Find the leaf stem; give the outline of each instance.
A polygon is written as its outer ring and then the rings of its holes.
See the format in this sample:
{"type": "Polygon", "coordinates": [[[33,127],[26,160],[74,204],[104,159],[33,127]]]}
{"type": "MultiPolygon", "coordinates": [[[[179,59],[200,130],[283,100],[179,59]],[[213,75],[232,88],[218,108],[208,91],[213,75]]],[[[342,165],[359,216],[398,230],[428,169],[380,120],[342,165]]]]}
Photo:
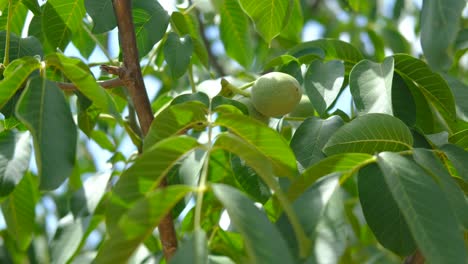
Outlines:
{"type": "Polygon", "coordinates": [[[243,85],[240,87],[239,88],[240,90],[244,90],[254,85],[255,81],[253,81],[248,83],[247,83],[243,85]]]}
{"type": "Polygon", "coordinates": [[[11,28],[12,10],[11,10],[13,5],[12,0],[9,0],[8,7],[8,14],[6,28],[6,37],[5,48],[4,59],[3,63],[5,67],[8,66],[9,62],[9,56],[10,42],[11,28]]]}
{"type": "Polygon", "coordinates": [[[191,85],[192,93],[196,93],[197,92],[196,85],[194,81],[193,72],[193,65],[191,62],[188,68],[188,74],[190,85],[191,85]]]}
{"type": "Polygon", "coordinates": [[[199,182],[197,192],[195,211],[194,218],[194,227],[195,231],[201,229],[201,218],[203,201],[204,193],[207,188],[206,184],[208,176],[208,172],[209,166],[210,156],[212,148],[212,127],[211,114],[211,110],[209,110],[208,115],[208,135],[207,150],[199,182]]]}

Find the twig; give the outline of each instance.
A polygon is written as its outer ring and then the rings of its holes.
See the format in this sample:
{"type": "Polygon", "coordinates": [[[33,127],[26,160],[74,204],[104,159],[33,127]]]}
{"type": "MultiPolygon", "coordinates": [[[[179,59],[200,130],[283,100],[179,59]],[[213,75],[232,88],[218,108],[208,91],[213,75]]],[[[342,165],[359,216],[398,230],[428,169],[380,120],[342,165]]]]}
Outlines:
{"type": "Polygon", "coordinates": [[[425,263],[425,259],[423,255],[421,254],[419,250],[418,250],[411,255],[405,258],[403,264],[423,264],[425,263]]]}
{"type": "MultiPolygon", "coordinates": [[[[119,40],[123,55],[124,67],[119,69],[119,77],[124,83],[128,90],[136,110],[143,135],[146,135],[153,120],[153,116],[149,99],[144,84],[140,66],[133,21],[132,17],[131,0],[113,0],[114,11],[116,15],[119,32],[119,40]]],[[[161,221],[158,227],[163,248],[163,252],[167,263],[177,249],[177,238],[171,214],[169,212],[161,221]]],[[[167,185],[167,180],[164,178],[160,185],[161,188],[167,185]]]]}
{"type": "MultiPolygon", "coordinates": [[[[102,87],[106,89],[109,89],[121,86],[125,85],[124,84],[119,78],[113,78],[115,79],[111,79],[102,81],[97,81],[98,84],[102,87]]],[[[61,89],[67,91],[72,91],[77,89],[76,85],[72,83],[56,82],[57,86],[61,89]]]]}
{"type": "Polygon", "coordinates": [[[210,63],[211,63],[218,74],[220,76],[225,76],[226,74],[225,70],[224,69],[218,61],[216,57],[213,53],[211,49],[211,44],[207,38],[205,32],[205,28],[199,11],[195,9],[195,14],[199,25],[200,35],[202,40],[206,47],[210,63]]]}

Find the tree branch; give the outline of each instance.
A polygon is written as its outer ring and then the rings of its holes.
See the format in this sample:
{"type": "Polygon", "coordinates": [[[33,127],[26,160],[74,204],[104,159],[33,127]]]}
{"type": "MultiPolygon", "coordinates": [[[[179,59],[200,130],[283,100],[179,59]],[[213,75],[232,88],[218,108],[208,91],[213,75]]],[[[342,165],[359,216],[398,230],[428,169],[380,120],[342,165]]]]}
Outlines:
{"type": "MultiPolygon", "coordinates": [[[[145,87],[141,71],[135,33],[134,28],[131,9],[131,0],[113,0],[114,11],[116,15],[119,32],[119,41],[123,56],[124,67],[118,70],[119,76],[127,88],[138,116],[139,121],[143,134],[146,135],[153,120],[153,116],[149,99],[145,87]]],[[[167,214],[161,221],[158,227],[163,248],[163,252],[167,263],[177,249],[177,239],[171,214],[167,214]]],[[[164,178],[160,185],[162,188],[168,184],[164,178]]]]}
{"type": "MultiPolygon", "coordinates": [[[[102,87],[106,89],[109,89],[121,86],[125,85],[124,84],[120,79],[121,78],[113,78],[115,79],[111,79],[102,81],[97,81],[98,84],[102,87]]],[[[56,82],[57,86],[61,89],[67,91],[72,91],[77,89],[77,87],[72,83],[56,82]]]]}

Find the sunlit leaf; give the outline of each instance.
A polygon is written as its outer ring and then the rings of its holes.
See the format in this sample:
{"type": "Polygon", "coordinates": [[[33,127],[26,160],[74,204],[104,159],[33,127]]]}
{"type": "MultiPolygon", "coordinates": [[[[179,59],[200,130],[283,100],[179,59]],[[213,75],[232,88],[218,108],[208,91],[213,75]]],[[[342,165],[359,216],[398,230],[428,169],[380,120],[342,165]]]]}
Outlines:
{"type": "Polygon", "coordinates": [[[325,114],[327,109],[329,108],[336,99],[340,91],[344,81],[344,66],[342,62],[334,60],[323,63],[319,60],[315,60],[310,65],[305,76],[304,86],[307,94],[314,107],[321,116],[325,114]]]}
{"type": "Polygon", "coordinates": [[[394,65],[394,61],[392,57],[387,57],[381,64],[372,62],[367,60],[363,60],[354,66],[350,73],[350,90],[354,100],[357,109],[361,114],[372,113],[382,113],[391,115],[393,114],[392,103],[392,84],[394,65]]]}
{"type": "Polygon", "coordinates": [[[220,11],[221,20],[220,25],[220,36],[226,50],[226,53],[246,68],[248,68],[252,62],[254,57],[254,53],[252,48],[253,44],[253,41],[250,33],[248,17],[244,13],[237,0],[225,0],[220,11]]]}
{"type": "Polygon", "coordinates": [[[5,219],[7,232],[13,237],[15,238],[15,243],[17,248],[22,251],[25,252],[29,246],[33,237],[35,229],[35,209],[39,196],[37,189],[37,182],[35,177],[31,174],[27,174],[21,181],[15,189],[10,195],[2,204],[2,212],[5,219]]]}
{"type": "Polygon", "coordinates": [[[21,180],[29,166],[30,159],[32,148],[30,142],[30,133],[24,133],[20,134],[10,130],[0,132],[0,198],[10,194],[21,180]]]}
{"type": "Polygon", "coordinates": [[[334,154],[355,152],[373,154],[377,152],[388,151],[400,151],[412,149],[413,139],[412,134],[406,125],[400,120],[389,115],[377,113],[360,116],[338,129],[330,138],[323,149],[324,153],[329,156],[334,154]]]}
{"type": "Polygon", "coordinates": [[[178,161],[199,146],[199,143],[193,138],[186,136],[179,136],[177,137],[171,137],[160,141],[138,157],[132,166],[122,173],[119,180],[114,187],[108,203],[106,215],[107,225],[111,233],[115,228],[122,214],[131,208],[136,201],[148,192],[156,188],[163,178],[178,161]]]}
{"type": "Polygon", "coordinates": [[[273,130],[271,128],[261,125],[256,121],[246,116],[237,114],[225,113],[220,113],[214,124],[228,128],[233,133],[237,135],[250,144],[254,146],[273,163],[276,176],[294,177],[297,173],[296,161],[293,153],[284,139],[273,130]]]}
{"type": "Polygon", "coordinates": [[[36,59],[32,57],[22,57],[11,62],[5,70],[3,74],[4,79],[0,81],[0,108],[4,106],[11,97],[15,94],[18,89],[20,89],[31,73],[36,70],[40,68],[40,62],[36,59]]]}
{"type": "Polygon", "coordinates": [[[62,91],[53,82],[39,78],[34,78],[29,81],[26,89],[19,100],[16,110],[16,115],[29,129],[33,137],[36,162],[40,179],[39,186],[41,190],[52,190],[60,186],[70,175],[75,164],[76,149],[77,141],[77,129],[75,124],[67,102],[62,91]]]}
{"type": "Polygon", "coordinates": [[[118,224],[113,226],[109,237],[100,248],[97,256],[95,260],[98,263],[114,263],[126,261],[143,241],[151,234],[160,221],[180,199],[193,190],[190,186],[174,185],[162,189],[158,189],[151,192],[134,203],[127,213],[119,217],[118,224]]]}

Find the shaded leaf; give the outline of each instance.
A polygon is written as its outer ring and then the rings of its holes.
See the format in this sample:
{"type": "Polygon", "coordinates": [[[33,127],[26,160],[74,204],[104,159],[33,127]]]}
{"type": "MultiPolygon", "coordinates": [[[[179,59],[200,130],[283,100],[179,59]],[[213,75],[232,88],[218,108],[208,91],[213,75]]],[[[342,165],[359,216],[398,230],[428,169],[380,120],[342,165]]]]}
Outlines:
{"type": "Polygon", "coordinates": [[[392,83],[391,92],[391,100],[393,112],[393,115],[403,121],[406,125],[410,127],[414,126],[416,122],[417,112],[421,110],[416,109],[416,104],[411,93],[410,89],[403,79],[398,74],[394,74],[392,83]]]}
{"type": "Polygon", "coordinates": [[[169,264],[184,264],[188,263],[199,264],[203,264],[208,263],[208,254],[206,234],[203,230],[195,230],[191,237],[183,243],[178,249],[172,258],[170,259],[169,264]]]}
{"type": "Polygon", "coordinates": [[[319,60],[315,60],[310,65],[305,76],[305,80],[304,87],[309,98],[314,107],[321,116],[325,115],[327,110],[336,99],[340,91],[344,81],[344,64],[340,61],[333,60],[323,63],[319,60]]]}
{"type": "Polygon", "coordinates": [[[143,143],[144,150],[148,149],[158,142],[165,138],[185,132],[188,129],[194,126],[207,121],[206,117],[208,110],[205,105],[197,101],[189,101],[184,103],[169,106],[156,116],[152,123],[143,143]]]}
{"type": "Polygon", "coordinates": [[[93,175],[85,180],[83,186],[73,194],[70,200],[70,209],[75,217],[76,219],[80,216],[86,216],[94,213],[95,210],[108,188],[108,182],[112,174],[108,173],[99,174],[93,175]]]}
{"type": "Polygon", "coordinates": [[[278,230],[268,219],[266,215],[254,206],[253,202],[246,197],[240,192],[233,188],[225,185],[217,184],[211,186],[216,196],[221,202],[227,210],[233,224],[236,228],[244,237],[246,249],[252,263],[294,263],[288,246],[278,230]]]}
{"type": "Polygon", "coordinates": [[[153,47],[156,43],[162,39],[167,29],[169,22],[169,16],[166,10],[160,5],[158,1],[134,0],[132,3],[132,12],[137,42],[137,47],[140,58],[146,55],[153,47]]]}
{"type": "Polygon", "coordinates": [[[442,145],[441,149],[445,154],[451,162],[458,172],[458,173],[464,180],[464,181],[468,182],[468,152],[459,147],[455,145],[449,144],[447,144],[443,146],[442,145]]]}
{"type": "Polygon", "coordinates": [[[460,26],[460,19],[463,9],[466,5],[466,0],[434,0],[432,1],[423,1],[421,13],[421,45],[427,60],[433,69],[440,71],[446,70],[451,66],[452,60],[450,55],[448,54],[448,50],[455,40],[460,26]]]}
{"type": "Polygon", "coordinates": [[[407,222],[412,235],[419,249],[422,253],[427,261],[434,263],[464,263],[468,261],[465,245],[460,227],[457,223],[457,219],[452,210],[450,204],[447,200],[445,195],[435,181],[422,169],[413,162],[397,154],[388,152],[385,152],[378,155],[378,164],[384,175],[386,181],[391,193],[407,222]]]}
{"type": "Polygon", "coordinates": [[[373,113],[360,116],[338,129],[330,138],[323,149],[324,153],[329,156],[335,154],[347,152],[352,152],[373,154],[377,152],[388,151],[393,151],[395,152],[412,149],[413,138],[411,133],[407,126],[400,120],[389,115],[373,113]]]}
{"type": "Polygon", "coordinates": [[[70,176],[75,165],[75,160],[77,140],[77,129],[68,105],[62,91],[53,82],[39,78],[34,78],[29,81],[26,89],[23,93],[16,107],[16,115],[26,126],[33,136],[36,162],[40,181],[39,188],[42,190],[52,190],[58,187],[70,176]]]}
{"type": "Polygon", "coordinates": [[[376,164],[373,163],[359,170],[358,179],[359,197],[365,218],[375,236],[383,246],[401,256],[406,256],[411,254],[416,248],[416,246],[408,226],[407,222],[392,195],[382,172],[376,164]]]}
{"type": "Polygon", "coordinates": [[[373,113],[382,113],[391,115],[393,114],[392,103],[392,83],[394,67],[394,61],[392,57],[387,57],[381,64],[372,62],[368,60],[363,60],[354,66],[350,73],[350,90],[354,100],[356,107],[360,114],[373,113]]]}
{"type": "Polygon", "coordinates": [[[267,185],[263,182],[258,174],[252,168],[248,166],[241,160],[237,157],[233,156],[231,159],[231,164],[233,176],[239,184],[244,192],[256,201],[263,204],[271,197],[271,193],[267,185]]]}
{"type": "Polygon", "coordinates": [[[323,153],[322,150],[324,146],[336,130],[344,124],[343,120],[338,116],[333,116],[325,120],[319,119],[314,117],[306,119],[296,130],[291,140],[290,145],[295,155],[297,160],[302,167],[303,168],[307,168],[326,157],[323,153]]]}
{"type": "Polygon", "coordinates": [[[21,180],[29,166],[30,159],[32,148],[30,142],[30,133],[22,133],[20,134],[10,130],[6,130],[1,132],[0,133],[0,197],[4,197],[10,194],[21,180]]]}
{"type": "Polygon", "coordinates": [[[165,59],[168,65],[170,73],[174,79],[181,77],[187,70],[189,66],[193,48],[191,37],[187,35],[180,39],[177,33],[172,32],[168,34],[163,50],[165,59]]]}
{"type": "Polygon", "coordinates": [[[93,30],[92,28],[93,33],[98,34],[106,32],[115,28],[117,24],[112,3],[112,1],[90,0],[84,0],[84,4],[87,12],[91,17],[93,21],[93,30]]]}
{"type": "Polygon", "coordinates": [[[289,200],[293,201],[303,193],[309,187],[321,177],[334,173],[342,173],[345,179],[346,179],[347,174],[351,173],[368,163],[374,161],[374,157],[372,155],[361,153],[346,153],[344,154],[340,154],[328,157],[320,161],[307,169],[298,177],[293,181],[292,181],[287,193],[289,200]]]}

